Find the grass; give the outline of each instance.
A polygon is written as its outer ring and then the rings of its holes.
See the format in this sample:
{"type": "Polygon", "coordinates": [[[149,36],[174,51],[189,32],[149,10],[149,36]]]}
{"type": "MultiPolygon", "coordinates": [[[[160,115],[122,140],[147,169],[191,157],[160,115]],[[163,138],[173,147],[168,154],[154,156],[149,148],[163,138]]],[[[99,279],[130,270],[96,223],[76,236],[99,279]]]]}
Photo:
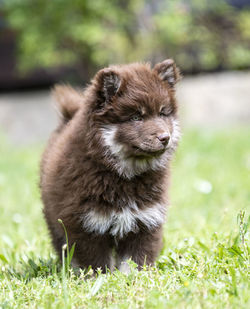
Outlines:
{"type": "Polygon", "coordinates": [[[76,274],[71,270],[62,270],[51,246],[48,234],[41,210],[42,206],[39,198],[38,183],[39,160],[42,150],[41,146],[22,149],[14,149],[1,139],[0,152],[0,308],[158,308],[250,308],[250,280],[249,271],[250,253],[249,236],[250,182],[250,128],[238,130],[216,131],[187,131],[184,135],[172,167],[171,202],[168,218],[165,228],[164,247],[155,267],[138,272],[133,262],[130,263],[131,272],[128,276],[117,271],[112,274],[94,276],[89,276],[92,272],[76,274]]]}

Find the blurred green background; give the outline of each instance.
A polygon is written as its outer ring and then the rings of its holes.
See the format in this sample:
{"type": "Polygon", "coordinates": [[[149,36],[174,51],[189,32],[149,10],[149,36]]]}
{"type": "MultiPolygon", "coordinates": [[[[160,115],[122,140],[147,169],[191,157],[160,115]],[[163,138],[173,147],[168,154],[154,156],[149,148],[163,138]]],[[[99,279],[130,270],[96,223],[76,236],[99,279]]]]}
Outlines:
{"type": "Polygon", "coordinates": [[[16,65],[11,68],[23,76],[34,69],[41,69],[52,74],[48,80],[62,78],[72,82],[87,81],[94,73],[98,69],[111,63],[124,63],[143,60],[156,62],[169,57],[173,57],[181,68],[184,73],[194,73],[238,69],[246,69],[250,67],[250,2],[246,0],[174,0],[157,0],[153,1],[141,0],[71,0],[2,0],[2,23],[1,30],[2,34],[8,30],[14,38],[16,65]]]}

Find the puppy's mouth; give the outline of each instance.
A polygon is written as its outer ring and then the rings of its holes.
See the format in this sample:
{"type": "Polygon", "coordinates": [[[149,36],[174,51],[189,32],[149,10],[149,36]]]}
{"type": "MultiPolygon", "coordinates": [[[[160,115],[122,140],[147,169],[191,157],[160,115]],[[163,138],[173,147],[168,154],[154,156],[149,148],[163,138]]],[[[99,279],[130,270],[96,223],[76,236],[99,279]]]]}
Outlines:
{"type": "Polygon", "coordinates": [[[140,158],[147,158],[158,157],[160,156],[165,152],[166,148],[156,149],[143,149],[137,146],[132,146],[133,152],[133,156],[140,158]]]}

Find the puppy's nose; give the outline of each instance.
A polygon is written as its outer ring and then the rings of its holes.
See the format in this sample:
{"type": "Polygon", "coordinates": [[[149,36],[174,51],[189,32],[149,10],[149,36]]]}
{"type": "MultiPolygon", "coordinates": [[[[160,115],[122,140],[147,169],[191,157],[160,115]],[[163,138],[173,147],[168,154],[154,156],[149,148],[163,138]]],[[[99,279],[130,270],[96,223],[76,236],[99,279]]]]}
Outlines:
{"type": "Polygon", "coordinates": [[[168,132],[165,132],[156,137],[164,144],[162,145],[166,145],[165,146],[169,143],[170,137],[170,136],[168,132]]]}

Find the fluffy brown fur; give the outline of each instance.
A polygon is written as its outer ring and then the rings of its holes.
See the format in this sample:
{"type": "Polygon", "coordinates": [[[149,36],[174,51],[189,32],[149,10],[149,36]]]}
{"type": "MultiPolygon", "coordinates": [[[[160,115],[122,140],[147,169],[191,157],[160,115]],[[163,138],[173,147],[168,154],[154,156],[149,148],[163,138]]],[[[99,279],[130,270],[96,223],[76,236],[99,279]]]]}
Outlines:
{"type": "Polygon", "coordinates": [[[169,163],[178,141],[179,135],[177,117],[177,109],[174,86],[180,76],[173,60],[168,59],[151,69],[150,65],[137,63],[128,65],[114,66],[100,70],[84,92],[79,92],[68,86],[56,86],[54,93],[62,120],[57,130],[52,134],[41,164],[41,189],[45,216],[52,238],[54,246],[60,257],[65,238],[64,232],[58,221],[59,217],[63,222],[68,234],[70,247],[76,242],[73,265],[84,268],[90,265],[95,269],[101,267],[103,271],[116,267],[127,272],[126,259],[130,258],[141,267],[144,263],[152,264],[159,253],[162,243],[162,225],[164,221],[167,198],[169,171],[169,163]]]}

